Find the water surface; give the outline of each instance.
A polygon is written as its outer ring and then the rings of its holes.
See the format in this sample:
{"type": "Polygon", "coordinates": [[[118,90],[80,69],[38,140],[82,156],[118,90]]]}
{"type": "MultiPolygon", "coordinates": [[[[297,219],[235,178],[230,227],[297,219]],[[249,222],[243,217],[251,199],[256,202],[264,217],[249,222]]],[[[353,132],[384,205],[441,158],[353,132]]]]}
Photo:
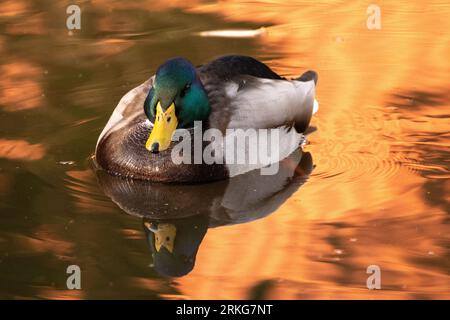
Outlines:
{"type": "Polygon", "coordinates": [[[279,299],[350,298],[450,298],[449,182],[450,50],[450,7],[447,1],[405,1],[381,2],[382,30],[367,30],[366,10],[371,1],[322,1],[311,4],[301,1],[220,2],[192,1],[87,2],[82,4],[82,30],[70,32],[65,28],[67,2],[10,0],[0,2],[0,298],[224,298],[275,298],[279,299]],[[250,55],[260,59],[285,77],[294,77],[311,68],[319,73],[318,97],[320,109],[311,122],[317,130],[309,136],[301,158],[287,159],[284,175],[272,184],[247,176],[236,182],[224,182],[189,188],[158,186],[146,187],[99,178],[90,163],[96,140],[117,102],[129,90],[146,80],[161,62],[173,56],[184,56],[197,64],[230,53],[250,55]],[[162,274],[155,266],[147,229],[163,214],[170,214],[179,233],[192,234],[187,251],[197,257],[191,271],[180,278],[162,274]],[[66,290],[66,268],[75,263],[82,269],[82,290],[66,290]],[[382,291],[366,289],[366,267],[377,264],[382,269],[382,291]],[[271,185],[254,198],[250,191],[252,185],[271,185]],[[213,30],[254,30],[246,33],[206,33],[213,30]]]}

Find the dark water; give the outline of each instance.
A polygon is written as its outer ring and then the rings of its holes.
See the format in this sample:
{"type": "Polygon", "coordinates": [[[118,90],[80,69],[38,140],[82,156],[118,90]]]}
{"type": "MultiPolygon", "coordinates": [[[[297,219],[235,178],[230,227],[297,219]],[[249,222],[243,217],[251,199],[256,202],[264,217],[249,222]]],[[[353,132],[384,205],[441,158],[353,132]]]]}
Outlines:
{"type": "Polygon", "coordinates": [[[67,2],[10,0],[0,2],[0,298],[300,298],[450,298],[449,158],[450,104],[448,1],[398,1],[381,5],[382,30],[368,30],[366,25],[368,1],[325,1],[312,5],[302,2],[245,2],[159,1],[121,2],[100,1],[82,3],[82,29],[69,33],[65,26],[67,2]],[[311,122],[317,130],[309,136],[303,155],[296,154],[282,163],[280,174],[270,182],[252,174],[233,180],[195,187],[151,185],[121,180],[92,170],[90,159],[98,136],[117,102],[127,91],[146,80],[165,59],[182,55],[197,64],[231,53],[255,56],[284,76],[297,76],[308,68],[319,71],[318,97],[320,109],[311,122]],[[151,229],[160,227],[161,235],[176,235],[172,256],[155,252],[151,229]],[[73,263],[80,266],[82,273],[82,290],[66,290],[66,268],[73,263]],[[366,267],[378,264],[382,273],[382,291],[366,289],[366,267]],[[222,38],[201,31],[249,29],[250,33],[222,33],[222,38]],[[168,275],[187,273],[183,278],[168,275]],[[169,214],[169,221],[159,220],[169,214]]]}

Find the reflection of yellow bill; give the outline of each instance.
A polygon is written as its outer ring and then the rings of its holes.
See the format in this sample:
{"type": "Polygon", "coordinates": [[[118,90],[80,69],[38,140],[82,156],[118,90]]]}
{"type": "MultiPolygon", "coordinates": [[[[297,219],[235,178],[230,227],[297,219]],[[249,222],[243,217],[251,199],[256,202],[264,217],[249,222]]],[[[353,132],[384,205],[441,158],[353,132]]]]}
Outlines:
{"type": "Polygon", "coordinates": [[[165,247],[170,253],[173,253],[174,244],[176,235],[176,228],[173,224],[165,223],[158,224],[157,228],[153,228],[150,223],[146,222],[145,225],[150,231],[154,233],[155,237],[155,247],[158,253],[160,251],[161,247],[165,247]]]}
{"type": "Polygon", "coordinates": [[[150,151],[155,153],[166,150],[170,145],[172,137],[177,127],[178,123],[177,118],[175,114],[175,107],[174,102],[169,106],[165,112],[163,112],[160,102],[157,103],[156,110],[156,115],[153,129],[146,143],[146,149],[150,151]]]}

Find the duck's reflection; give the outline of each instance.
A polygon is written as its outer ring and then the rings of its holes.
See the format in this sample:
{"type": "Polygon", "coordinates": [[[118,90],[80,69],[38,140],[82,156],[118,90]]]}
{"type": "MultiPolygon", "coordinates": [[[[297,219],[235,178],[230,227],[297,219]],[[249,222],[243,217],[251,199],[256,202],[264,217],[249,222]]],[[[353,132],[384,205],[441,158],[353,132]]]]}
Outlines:
{"type": "Polygon", "coordinates": [[[259,169],[228,180],[198,185],[176,185],[154,183],[112,176],[100,170],[97,171],[97,177],[104,192],[121,208],[128,214],[142,218],[147,241],[153,258],[154,269],[161,275],[179,277],[187,274],[193,269],[197,252],[208,228],[249,222],[266,216],[273,212],[291,196],[305,181],[314,167],[310,153],[302,153],[300,149],[281,162],[278,173],[274,175],[261,175],[259,169]]]}
{"type": "Polygon", "coordinates": [[[144,217],[144,228],[149,247],[152,252],[153,262],[154,269],[160,274],[166,276],[179,277],[188,273],[193,269],[198,249],[208,229],[208,216],[202,214],[194,216],[164,222],[158,221],[151,221],[144,217]]]}

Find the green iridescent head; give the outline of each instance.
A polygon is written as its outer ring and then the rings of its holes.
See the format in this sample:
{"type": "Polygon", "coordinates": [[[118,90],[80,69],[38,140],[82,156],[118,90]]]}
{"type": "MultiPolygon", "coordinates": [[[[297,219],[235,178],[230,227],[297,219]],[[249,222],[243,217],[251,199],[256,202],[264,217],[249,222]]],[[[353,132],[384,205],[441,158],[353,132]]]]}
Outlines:
{"type": "Polygon", "coordinates": [[[147,116],[154,124],[153,130],[146,144],[146,148],[153,152],[163,151],[169,147],[173,133],[178,128],[188,128],[193,127],[195,121],[206,121],[210,113],[210,106],[207,94],[197,74],[194,66],[187,60],[183,58],[175,58],[167,61],[158,68],[153,85],[144,104],[144,110],[147,116]]]}

